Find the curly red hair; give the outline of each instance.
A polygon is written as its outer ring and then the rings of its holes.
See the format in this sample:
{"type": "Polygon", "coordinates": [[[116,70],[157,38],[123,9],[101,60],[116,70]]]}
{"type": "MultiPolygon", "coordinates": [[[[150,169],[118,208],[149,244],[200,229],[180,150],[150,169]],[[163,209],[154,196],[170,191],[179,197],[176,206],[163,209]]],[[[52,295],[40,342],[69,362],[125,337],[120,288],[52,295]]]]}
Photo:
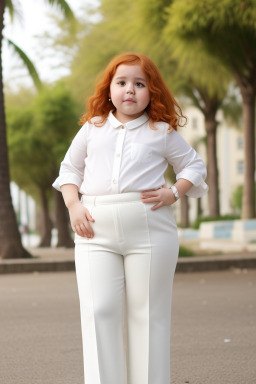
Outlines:
{"type": "MultiPolygon", "coordinates": [[[[116,109],[110,100],[109,102],[110,85],[118,66],[122,64],[129,65],[140,65],[146,77],[148,84],[150,95],[150,102],[145,110],[152,122],[164,121],[170,125],[170,127],[176,130],[178,126],[183,126],[187,123],[187,118],[183,116],[181,108],[168,88],[155,64],[145,55],[131,52],[127,52],[119,55],[113,58],[101,75],[101,80],[97,83],[94,94],[87,100],[87,112],[83,114],[79,122],[82,126],[88,120],[91,124],[91,119],[96,116],[101,116],[101,121],[94,122],[95,125],[99,126],[103,125],[110,111],[116,109]],[[185,119],[185,123],[181,125],[181,118],[185,119]]],[[[158,129],[152,126],[151,126],[152,129],[158,129]]]]}

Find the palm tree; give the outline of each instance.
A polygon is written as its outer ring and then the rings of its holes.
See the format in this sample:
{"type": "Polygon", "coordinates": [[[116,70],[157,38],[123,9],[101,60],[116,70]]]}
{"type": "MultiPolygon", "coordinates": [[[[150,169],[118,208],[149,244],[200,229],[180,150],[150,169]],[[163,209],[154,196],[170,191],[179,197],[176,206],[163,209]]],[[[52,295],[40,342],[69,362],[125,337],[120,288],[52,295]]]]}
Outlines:
{"type": "MultiPolygon", "coordinates": [[[[31,255],[23,248],[14,210],[12,203],[10,191],[10,181],[9,166],[6,133],[6,122],[5,115],[3,86],[2,67],[2,46],[4,22],[4,12],[7,7],[13,20],[14,8],[12,0],[0,0],[0,61],[1,65],[0,76],[0,143],[1,147],[0,154],[0,258],[22,258],[31,257],[31,255]]],[[[10,43],[26,64],[31,75],[37,87],[40,87],[40,81],[32,64],[20,48],[16,46],[13,42],[9,41],[9,45],[10,43]]],[[[57,6],[69,20],[73,19],[74,17],[73,13],[65,0],[48,0],[49,4],[57,6]]]]}
{"type": "Polygon", "coordinates": [[[168,24],[175,29],[175,35],[179,36],[180,40],[184,42],[184,46],[189,44],[192,50],[195,48],[195,44],[199,44],[210,56],[218,57],[233,76],[240,90],[243,102],[244,154],[245,166],[243,200],[242,209],[242,218],[247,219],[255,217],[255,198],[254,194],[255,164],[255,111],[256,89],[256,27],[255,23],[256,15],[256,1],[229,0],[200,0],[193,2],[189,0],[175,0],[169,8],[168,24]]]}
{"type": "Polygon", "coordinates": [[[204,116],[205,122],[206,140],[207,152],[206,150],[207,164],[207,182],[209,186],[209,212],[211,217],[218,217],[220,214],[219,191],[219,176],[217,160],[217,132],[218,124],[216,119],[216,115],[221,106],[226,93],[224,91],[222,95],[211,95],[207,88],[197,85],[190,84],[190,86],[186,86],[183,91],[190,99],[193,105],[201,111],[204,116]]]}

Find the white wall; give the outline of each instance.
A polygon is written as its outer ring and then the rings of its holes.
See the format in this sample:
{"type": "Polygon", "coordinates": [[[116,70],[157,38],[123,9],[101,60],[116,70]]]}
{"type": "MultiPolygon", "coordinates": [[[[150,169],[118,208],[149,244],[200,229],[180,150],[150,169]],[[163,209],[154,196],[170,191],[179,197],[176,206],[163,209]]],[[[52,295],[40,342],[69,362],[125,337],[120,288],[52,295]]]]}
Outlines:
{"type": "MultiPolygon", "coordinates": [[[[233,209],[231,205],[231,196],[236,187],[243,184],[243,164],[244,160],[243,139],[243,132],[235,127],[228,126],[223,117],[221,112],[218,112],[217,119],[220,123],[217,129],[217,159],[219,174],[220,207],[220,211],[222,215],[229,213],[233,213],[233,209]]],[[[179,128],[179,132],[190,145],[195,148],[206,163],[206,147],[204,143],[200,143],[200,139],[206,136],[204,117],[201,111],[194,107],[191,106],[184,109],[184,113],[188,118],[188,123],[184,128],[179,128]]],[[[196,217],[196,199],[190,198],[190,218],[192,222],[196,217]]],[[[209,215],[208,204],[208,194],[201,199],[202,201],[203,215],[209,215]]],[[[179,203],[176,206],[176,217],[179,222],[179,203]]]]}
{"type": "Polygon", "coordinates": [[[11,182],[10,186],[13,205],[16,212],[20,211],[20,220],[22,225],[28,225],[30,230],[35,230],[36,228],[36,206],[35,202],[31,196],[27,195],[24,191],[20,190],[18,186],[13,182],[11,182]]]}

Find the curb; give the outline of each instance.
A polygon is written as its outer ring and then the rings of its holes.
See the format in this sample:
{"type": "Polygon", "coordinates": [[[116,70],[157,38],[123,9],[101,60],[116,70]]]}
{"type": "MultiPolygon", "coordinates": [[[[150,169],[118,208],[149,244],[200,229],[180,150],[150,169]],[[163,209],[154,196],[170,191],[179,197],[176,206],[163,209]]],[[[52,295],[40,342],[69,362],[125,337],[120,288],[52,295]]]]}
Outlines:
{"type": "Polygon", "coordinates": [[[19,273],[52,272],[75,271],[75,262],[72,260],[40,260],[34,261],[36,260],[25,259],[27,260],[4,260],[0,262],[0,274],[14,274],[19,273]]]}
{"type": "MultiPolygon", "coordinates": [[[[252,257],[237,257],[229,258],[231,257],[222,258],[207,256],[205,257],[201,256],[199,257],[183,257],[179,259],[176,268],[176,273],[206,272],[207,271],[221,271],[233,268],[246,269],[256,269],[256,256],[252,257]]],[[[8,259],[0,261],[0,274],[34,273],[49,272],[54,272],[75,271],[75,260],[44,260],[22,259],[12,260],[8,259]]]]}
{"type": "Polygon", "coordinates": [[[256,269],[256,258],[229,258],[219,259],[217,258],[211,259],[209,255],[208,259],[200,257],[195,260],[191,260],[191,258],[183,258],[178,261],[176,269],[177,273],[181,272],[182,273],[198,272],[215,271],[221,271],[230,269],[234,268],[241,269],[256,269]]]}

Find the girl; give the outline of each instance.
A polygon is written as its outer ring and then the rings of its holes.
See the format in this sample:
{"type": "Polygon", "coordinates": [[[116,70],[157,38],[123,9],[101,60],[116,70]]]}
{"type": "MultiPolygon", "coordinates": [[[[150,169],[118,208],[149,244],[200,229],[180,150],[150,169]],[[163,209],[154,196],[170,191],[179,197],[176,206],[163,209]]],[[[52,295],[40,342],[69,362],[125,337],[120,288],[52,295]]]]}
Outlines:
{"type": "Polygon", "coordinates": [[[61,192],[69,212],[72,229],[75,233],[75,264],[80,304],[85,384],[170,384],[170,331],[172,287],[179,249],[177,230],[172,204],[181,196],[201,197],[209,190],[205,182],[206,166],[195,150],[189,146],[177,132],[177,127],[181,125],[182,111],[164,82],[157,68],[149,58],[141,54],[125,53],[116,57],[109,63],[88,104],[87,112],[80,120],[82,127],[74,138],[61,164],[59,176],[52,185],[61,192]],[[164,174],[169,162],[176,173],[177,182],[169,190],[165,185],[164,174]],[[123,332],[123,302],[124,282],[126,302],[127,350],[125,354],[123,332]],[[80,201],[78,192],[83,194],[80,201]]]}

